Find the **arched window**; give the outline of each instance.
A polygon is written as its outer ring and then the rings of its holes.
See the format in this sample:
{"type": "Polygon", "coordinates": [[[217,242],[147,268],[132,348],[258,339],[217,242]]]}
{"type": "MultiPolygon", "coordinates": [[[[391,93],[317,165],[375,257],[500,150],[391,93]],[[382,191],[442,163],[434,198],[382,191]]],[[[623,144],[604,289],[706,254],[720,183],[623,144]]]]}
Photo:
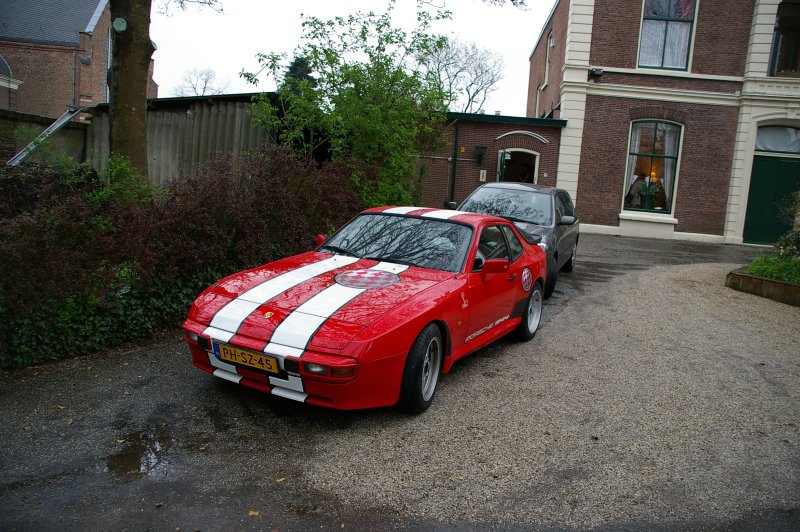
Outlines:
{"type": "Polygon", "coordinates": [[[628,164],[625,187],[624,210],[645,211],[665,214],[672,212],[672,207],[677,168],[681,126],[667,122],[647,120],[632,122],[628,164]]]}
{"type": "Polygon", "coordinates": [[[788,153],[800,154],[800,129],[791,127],[781,126],[764,126],[758,128],[756,144],[756,151],[765,152],[788,153]]]}

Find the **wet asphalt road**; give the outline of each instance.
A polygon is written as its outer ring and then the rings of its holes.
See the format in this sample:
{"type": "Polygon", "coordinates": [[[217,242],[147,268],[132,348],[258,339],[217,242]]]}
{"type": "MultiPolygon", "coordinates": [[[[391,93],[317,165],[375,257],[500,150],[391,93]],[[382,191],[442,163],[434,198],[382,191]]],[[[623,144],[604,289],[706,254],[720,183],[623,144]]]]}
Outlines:
{"type": "Polygon", "coordinates": [[[723,273],[761,253],[755,248],[582,235],[576,271],[560,275],[555,295],[546,303],[544,323],[532,342],[521,344],[503,340],[462,361],[442,380],[432,409],[416,418],[389,409],[339,413],[270,397],[225,382],[192,368],[177,330],[144,344],[2,375],[0,394],[3,423],[0,459],[0,530],[96,530],[519,529],[800,529],[800,309],[725,289],[723,273]]]}

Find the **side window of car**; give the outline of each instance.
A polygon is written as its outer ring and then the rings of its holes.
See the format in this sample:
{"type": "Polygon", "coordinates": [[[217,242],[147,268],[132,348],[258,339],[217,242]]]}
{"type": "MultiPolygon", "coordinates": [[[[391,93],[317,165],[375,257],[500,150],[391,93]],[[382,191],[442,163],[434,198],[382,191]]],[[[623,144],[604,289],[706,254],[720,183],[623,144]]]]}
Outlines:
{"type": "Polygon", "coordinates": [[[564,208],[563,214],[569,216],[574,216],[574,205],[568,193],[562,191],[558,194],[561,197],[564,208]]]}
{"type": "Polygon", "coordinates": [[[501,228],[505,236],[507,241],[510,254],[511,262],[513,262],[522,255],[523,251],[523,247],[521,243],[512,229],[508,226],[503,225],[501,228]]]}
{"type": "Polygon", "coordinates": [[[554,198],[555,205],[556,215],[558,221],[562,216],[566,214],[566,207],[564,204],[563,199],[561,193],[557,193],[554,198]]]}
{"type": "Polygon", "coordinates": [[[494,259],[509,259],[508,251],[505,239],[499,226],[490,226],[483,229],[479,241],[475,266],[479,258],[482,265],[483,260],[494,259]]]}

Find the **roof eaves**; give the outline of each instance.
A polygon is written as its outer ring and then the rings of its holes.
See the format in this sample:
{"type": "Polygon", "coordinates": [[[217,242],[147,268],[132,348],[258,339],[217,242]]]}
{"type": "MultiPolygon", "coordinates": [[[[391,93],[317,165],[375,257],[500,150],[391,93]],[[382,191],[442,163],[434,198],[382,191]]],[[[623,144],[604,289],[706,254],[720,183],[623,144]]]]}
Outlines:
{"type": "Polygon", "coordinates": [[[556,0],[550,13],[547,19],[543,25],[538,38],[537,37],[536,43],[533,48],[529,56],[529,60],[531,59],[534,53],[538,47],[545,30],[551,22],[554,15],[556,9],[562,0],[556,0]]]}
{"type": "Polygon", "coordinates": [[[85,33],[93,33],[94,30],[108,3],[108,0],[100,0],[93,14],[86,27],[85,33]]]}
{"type": "Polygon", "coordinates": [[[520,124],[534,126],[557,127],[564,128],[567,124],[567,120],[562,120],[511,116],[483,114],[447,112],[447,120],[454,120],[493,123],[520,124]]]}

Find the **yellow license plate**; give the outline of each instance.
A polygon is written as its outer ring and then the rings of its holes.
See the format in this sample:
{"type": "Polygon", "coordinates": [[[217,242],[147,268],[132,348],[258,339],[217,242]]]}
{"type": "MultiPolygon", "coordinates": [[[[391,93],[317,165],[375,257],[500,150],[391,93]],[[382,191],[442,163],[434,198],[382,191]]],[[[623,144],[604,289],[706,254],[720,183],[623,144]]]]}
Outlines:
{"type": "Polygon", "coordinates": [[[279,365],[276,358],[252,351],[240,349],[229,345],[217,344],[220,359],[226,362],[243,365],[272,373],[279,373],[279,365]]]}

